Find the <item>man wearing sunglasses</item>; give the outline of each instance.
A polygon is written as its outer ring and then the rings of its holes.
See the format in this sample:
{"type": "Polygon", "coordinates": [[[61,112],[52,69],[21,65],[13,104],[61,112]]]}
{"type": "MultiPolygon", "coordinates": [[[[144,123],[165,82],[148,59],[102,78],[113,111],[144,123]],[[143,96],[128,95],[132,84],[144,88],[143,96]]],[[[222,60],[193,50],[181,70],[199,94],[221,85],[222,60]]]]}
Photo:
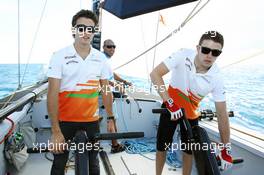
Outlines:
{"type": "MultiPolygon", "coordinates": [[[[109,84],[112,86],[114,91],[116,90],[123,94],[124,92],[124,86],[122,85],[126,85],[130,86],[133,84],[123,79],[117,74],[113,72],[113,77],[109,80],[109,84]],[[116,82],[120,82],[123,84],[116,83],[112,80],[118,81],[116,82]]],[[[109,63],[111,60],[109,59],[111,59],[115,52],[116,45],[115,44],[111,39],[108,39],[104,41],[103,46],[103,52],[108,59],[109,63]]],[[[125,149],[124,145],[120,144],[117,140],[112,140],[112,144],[111,153],[118,153],[124,151],[125,149]]],[[[117,118],[113,119],[115,128],[115,131],[113,132],[117,132],[116,119],[117,118]]],[[[100,110],[102,110],[101,108],[100,110]]]]}
{"type": "MultiPolygon", "coordinates": [[[[232,158],[229,152],[231,148],[229,141],[230,137],[230,131],[228,115],[226,108],[224,84],[217,66],[215,62],[218,57],[221,53],[224,45],[224,40],[222,35],[215,31],[210,31],[203,34],[200,39],[199,43],[196,47],[196,51],[188,49],[182,49],[174,53],[157,66],[150,74],[153,84],[157,86],[157,90],[163,101],[163,107],[166,107],[170,111],[170,115],[162,114],[161,113],[157,136],[156,170],[157,175],[161,175],[166,158],[167,145],[171,145],[175,129],[179,121],[183,114],[183,111],[179,108],[184,108],[186,116],[191,126],[198,125],[198,114],[197,110],[201,101],[207,94],[211,93],[213,97],[218,118],[218,125],[221,141],[224,146],[219,156],[221,163],[221,169],[226,170],[232,166],[232,158]],[[163,88],[164,86],[163,76],[170,71],[172,72],[169,86],[167,90],[163,88]]],[[[192,150],[182,147],[183,153],[183,175],[191,175],[192,159],[192,150]]],[[[187,134],[183,128],[185,126],[180,126],[181,130],[181,146],[186,146],[188,143],[187,138],[187,134]]]]}
{"type": "MultiPolygon", "coordinates": [[[[84,130],[89,138],[93,137],[95,133],[99,133],[99,119],[98,100],[99,88],[101,87],[102,91],[103,101],[107,114],[109,118],[114,118],[112,110],[112,94],[109,88],[108,79],[112,76],[111,69],[106,60],[105,55],[93,48],[92,48],[90,43],[96,31],[96,26],[98,22],[96,15],[92,12],[88,10],[82,10],[73,16],[72,21],[72,35],[75,43],[54,53],[51,59],[47,75],[49,80],[47,103],[49,116],[51,120],[51,143],[53,143],[51,150],[54,154],[54,158],[51,170],[51,175],[61,175],[65,174],[65,166],[68,160],[69,150],[63,145],[65,142],[72,141],[74,136],[78,130],[84,130]]],[[[85,143],[85,148],[87,149],[89,156],[89,174],[96,175],[100,174],[99,162],[98,157],[99,145],[96,141],[91,143],[85,143]]],[[[114,124],[112,120],[107,121],[107,128],[109,132],[114,131],[114,124]]],[[[80,144],[75,147],[81,146],[80,144]]]]}
{"type": "MultiPolygon", "coordinates": [[[[112,40],[110,39],[108,39],[104,41],[103,47],[103,51],[107,58],[109,59],[114,55],[116,46],[112,40]]],[[[119,76],[118,74],[114,73],[113,72],[114,76],[114,80],[115,80],[124,84],[125,85],[131,86],[132,84],[132,83],[127,81],[119,76]]]]}

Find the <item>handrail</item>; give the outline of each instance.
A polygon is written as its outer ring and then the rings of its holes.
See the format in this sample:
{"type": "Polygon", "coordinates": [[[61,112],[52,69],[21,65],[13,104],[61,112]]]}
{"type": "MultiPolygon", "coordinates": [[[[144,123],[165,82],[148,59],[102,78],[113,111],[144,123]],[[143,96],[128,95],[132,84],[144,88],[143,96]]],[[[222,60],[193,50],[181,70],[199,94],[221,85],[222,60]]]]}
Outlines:
{"type": "MultiPolygon", "coordinates": [[[[249,133],[242,130],[237,127],[233,126],[230,126],[231,129],[236,130],[236,131],[244,134],[259,140],[264,141],[264,138],[263,138],[258,135],[254,135],[249,133]]],[[[215,119],[212,120],[215,122],[217,122],[217,120],[215,119]]]]}
{"type": "Polygon", "coordinates": [[[47,89],[48,83],[44,83],[44,84],[39,87],[38,87],[27,94],[19,99],[15,101],[14,102],[3,109],[0,110],[0,122],[11,114],[16,111],[20,108],[32,101],[41,93],[45,90],[47,89]]]}

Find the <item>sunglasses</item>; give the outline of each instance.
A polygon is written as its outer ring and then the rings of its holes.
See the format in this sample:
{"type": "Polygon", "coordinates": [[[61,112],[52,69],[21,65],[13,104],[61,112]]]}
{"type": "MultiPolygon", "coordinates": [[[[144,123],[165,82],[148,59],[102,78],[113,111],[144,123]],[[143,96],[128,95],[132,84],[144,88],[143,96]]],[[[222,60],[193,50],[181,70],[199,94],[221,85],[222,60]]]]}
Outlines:
{"type": "Polygon", "coordinates": [[[114,48],[115,50],[116,46],[114,45],[107,45],[105,46],[109,49],[114,48]]]}
{"type": "Polygon", "coordinates": [[[209,49],[211,48],[201,46],[201,52],[204,54],[209,54],[211,51],[212,55],[212,56],[216,57],[220,55],[222,52],[221,50],[215,49],[209,49]]]}
{"type": "Polygon", "coordinates": [[[87,26],[83,24],[79,24],[74,27],[75,31],[75,32],[82,33],[86,32],[87,33],[95,33],[99,31],[99,28],[95,26],[87,26]]]}

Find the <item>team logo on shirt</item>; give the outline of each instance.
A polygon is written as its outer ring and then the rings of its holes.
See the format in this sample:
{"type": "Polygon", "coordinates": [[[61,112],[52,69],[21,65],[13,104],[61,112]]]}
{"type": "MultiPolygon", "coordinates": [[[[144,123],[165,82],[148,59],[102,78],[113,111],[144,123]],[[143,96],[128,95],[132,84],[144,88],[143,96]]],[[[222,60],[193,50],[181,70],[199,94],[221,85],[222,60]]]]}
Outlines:
{"type": "Polygon", "coordinates": [[[191,60],[187,57],[186,56],[186,60],[185,65],[189,68],[190,72],[192,69],[192,64],[191,60]]]}
{"type": "Polygon", "coordinates": [[[69,61],[66,63],[67,65],[73,63],[80,63],[78,61],[72,60],[70,61],[69,61]]]}
{"type": "Polygon", "coordinates": [[[76,58],[76,55],[71,55],[73,56],[66,56],[63,58],[67,59],[71,59],[76,58]]]}

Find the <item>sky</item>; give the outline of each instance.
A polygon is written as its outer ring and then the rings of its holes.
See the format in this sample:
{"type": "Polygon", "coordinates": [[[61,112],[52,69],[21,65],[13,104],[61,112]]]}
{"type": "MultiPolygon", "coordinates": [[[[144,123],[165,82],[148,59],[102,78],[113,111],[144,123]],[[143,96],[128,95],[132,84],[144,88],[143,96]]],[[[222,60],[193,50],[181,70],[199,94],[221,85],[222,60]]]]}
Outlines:
{"type": "MultiPolygon", "coordinates": [[[[225,39],[225,43],[222,54],[216,62],[221,66],[225,66],[257,53],[264,51],[264,36],[262,32],[264,31],[264,11],[263,13],[264,2],[260,0],[243,1],[239,0],[212,0],[178,32],[162,44],[156,48],[155,65],[159,63],[173,52],[181,48],[195,48],[202,33],[209,30],[216,30],[223,34],[225,39]]],[[[54,1],[48,0],[43,15],[37,35],[35,35],[37,28],[46,0],[20,0],[20,57],[22,63],[42,63],[47,64],[53,52],[73,43],[73,39],[71,35],[71,20],[73,15],[81,9],[91,9],[91,0],[66,0],[68,1],[58,0],[54,1]],[[34,36],[36,38],[33,46],[34,36]]],[[[157,23],[158,25],[158,32],[157,39],[160,40],[178,27],[193,8],[197,2],[167,9],[133,18],[122,20],[103,10],[102,17],[102,40],[110,38],[115,42],[117,46],[115,55],[112,59],[113,67],[116,67],[135,57],[151,46],[156,42],[157,23]],[[163,17],[165,24],[158,23],[160,13],[163,17]]],[[[18,45],[17,4],[18,0],[0,0],[0,36],[1,40],[0,45],[1,52],[0,63],[17,63],[18,53],[18,45]]],[[[129,65],[116,70],[117,73],[134,76],[147,77],[153,66],[154,50],[148,53],[129,65]]],[[[263,62],[263,56],[258,56],[256,61],[263,62]]]]}

